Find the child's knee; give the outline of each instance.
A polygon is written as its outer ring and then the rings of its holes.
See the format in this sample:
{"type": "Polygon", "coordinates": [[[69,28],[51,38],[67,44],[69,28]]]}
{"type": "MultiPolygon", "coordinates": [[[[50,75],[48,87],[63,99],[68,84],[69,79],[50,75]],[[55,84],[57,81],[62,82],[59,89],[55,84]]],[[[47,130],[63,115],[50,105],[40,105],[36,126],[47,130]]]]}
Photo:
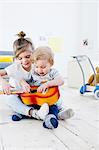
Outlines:
{"type": "Polygon", "coordinates": [[[7,104],[8,104],[15,99],[15,95],[7,95],[5,100],[7,104]]]}

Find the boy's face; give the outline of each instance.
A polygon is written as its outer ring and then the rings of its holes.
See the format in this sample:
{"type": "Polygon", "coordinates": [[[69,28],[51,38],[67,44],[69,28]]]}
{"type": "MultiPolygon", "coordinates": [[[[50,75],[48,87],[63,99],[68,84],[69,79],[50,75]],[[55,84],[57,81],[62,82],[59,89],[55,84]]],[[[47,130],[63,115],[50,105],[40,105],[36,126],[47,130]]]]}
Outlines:
{"type": "Polygon", "coordinates": [[[22,67],[27,71],[30,71],[32,63],[32,55],[31,51],[25,51],[20,54],[19,55],[17,58],[18,62],[21,63],[22,67]]]}
{"type": "Polygon", "coordinates": [[[43,60],[37,60],[34,64],[35,72],[41,76],[42,76],[46,75],[49,71],[51,67],[51,65],[48,61],[47,59],[43,60]]]}

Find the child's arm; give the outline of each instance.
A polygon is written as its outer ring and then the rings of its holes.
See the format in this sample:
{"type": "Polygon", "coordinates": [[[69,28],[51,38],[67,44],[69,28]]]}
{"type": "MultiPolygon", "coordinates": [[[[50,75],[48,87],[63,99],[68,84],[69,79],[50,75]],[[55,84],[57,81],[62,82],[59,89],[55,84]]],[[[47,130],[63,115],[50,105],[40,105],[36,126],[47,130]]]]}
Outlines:
{"type": "Polygon", "coordinates": [[[55,86],[60,86],[64,84],[64,79],[63,81],[62,77],[58,76],[60,77],[57,77],[52,80],[42,84],[42,85],[38,87],[37,92],[44,92],[47,88],[55,86]]]}
{"type": "Polygon", "coordinates": [[[30,92],[30,86],[26,81],[22,79],[21,81],[20,79],[20,85],[22,86],[22,90],[25,92],[30,92]]]}
{"type": "Polygon", "coordinates": [[[52,80],[47,82],[48,87],[56,86],[60,86],[64,84],[64,79],[63,81],[62,77],[56,77],[56,78],[52,80]]]}
{"type": "Polygon", "coordinates": [[[10,94],[11,93],[10,89],[11,91],[11,86],[10,85],[3,77],[8,74],[7,73],[3,68],[1,71],[0,69],[0,83],[2,87],[2,89],[5,95],[6,94],[10,94]]]}

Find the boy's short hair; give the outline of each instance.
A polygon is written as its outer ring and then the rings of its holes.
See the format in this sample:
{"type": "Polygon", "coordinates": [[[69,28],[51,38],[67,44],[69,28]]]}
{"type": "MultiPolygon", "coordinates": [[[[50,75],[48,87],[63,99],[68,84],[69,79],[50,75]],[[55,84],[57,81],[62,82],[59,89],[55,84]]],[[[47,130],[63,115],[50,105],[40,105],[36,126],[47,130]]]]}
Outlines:
{"type": "Polygon", "coordinates": [[[27,52],[30,45],[31,47],[31,52],[33,52],[34,48],[34,46],[31,39],[29,38],[23,38],[27,35],[22,31],[18,34],[17,34],[19,38],[18,39],[14,41],[13,45],[13,49],[15,57],[16,57],[20,56],[18,55],[25,51],[27,50],[27,52]]]}
{"type": "Polygon", "coordinates": [[[54,55],[50,47],[46,46],[41,46],[37,48],[36,48],[33,54],[33,61],[34,63],[39,60],[42,60],[47,59],[50,64],[53,65],[54,63],[54,55]]]}

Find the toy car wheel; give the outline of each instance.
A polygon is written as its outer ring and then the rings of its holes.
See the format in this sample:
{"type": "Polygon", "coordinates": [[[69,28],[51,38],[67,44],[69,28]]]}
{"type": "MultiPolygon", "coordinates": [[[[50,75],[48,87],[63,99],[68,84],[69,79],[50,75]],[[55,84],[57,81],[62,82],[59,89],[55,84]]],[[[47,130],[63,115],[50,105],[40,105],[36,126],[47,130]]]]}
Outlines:
{"type": "Polygon", "coordinates": [[[86,91],[86,85],[85,85],[81,87],[80,90],[80,94],[84,94],[86,91]]]}
{"type": "Polygon", "coordinates": [[[96,90],[94,94],[96,99],[98,99],[99,101],[99,90],[96,90]]]}

